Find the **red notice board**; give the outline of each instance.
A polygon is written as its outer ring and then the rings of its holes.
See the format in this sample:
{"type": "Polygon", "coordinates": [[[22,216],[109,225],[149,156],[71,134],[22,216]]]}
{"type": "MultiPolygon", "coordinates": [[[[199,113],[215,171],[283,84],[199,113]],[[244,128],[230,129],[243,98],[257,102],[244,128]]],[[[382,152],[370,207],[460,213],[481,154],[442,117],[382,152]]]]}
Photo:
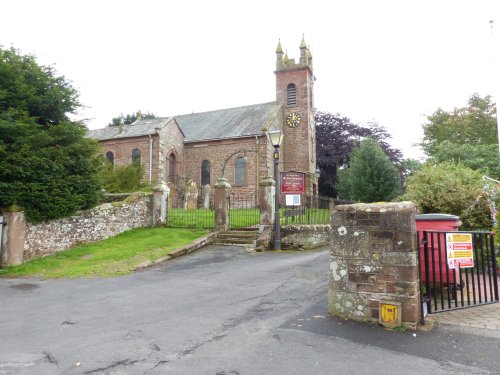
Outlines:
{"type": "Polygon", "coordinates": [[[290,194],[305,194],[305,173],[292,171],[288,172],[282,172],[281,177],[281,193],[290,194]]]}

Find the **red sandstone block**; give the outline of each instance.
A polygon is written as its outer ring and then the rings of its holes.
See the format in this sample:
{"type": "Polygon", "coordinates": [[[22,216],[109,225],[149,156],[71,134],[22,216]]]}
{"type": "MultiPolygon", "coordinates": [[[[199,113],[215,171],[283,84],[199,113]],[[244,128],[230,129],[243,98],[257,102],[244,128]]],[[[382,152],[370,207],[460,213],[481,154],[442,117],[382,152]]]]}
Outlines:
{"type": "Polygon", "coordinates": [[[357,272],[352,272],[354,273],[349,272],[349,280],[350,282],[367,284],[373,284],[375,280],[375,274],[371,273],[357,272]]]}
{"type": "Polygon", "coordinates": [[[386,289],[387,293],[397,294],[409,296],[415,296],[418,292],[418,284],[416,283],[399,282],[397,281],[393,282],[389,281],[387,282],[386,283],[386,289]]]}
{"type": "Polygon", "coordinates": [[[402,320],[408,322],[418,322],[420,319],[420,313],[421,313],[419,305],[416,303],[406,303],[402,305],[402,320]]]}
{"type": "Polygon", "coordinates": [[[397,276],[392,274],[376,274],[375,277],[377,283],[384,283],[388,281],[395,281],[397,280],[397,276]]]}
{"type": "Polygon", "coordinates": [[[383,285],[365,284],[357,284],[357,291],[360,293],[383,293],[385,292],[385,288],[383,285]]]}

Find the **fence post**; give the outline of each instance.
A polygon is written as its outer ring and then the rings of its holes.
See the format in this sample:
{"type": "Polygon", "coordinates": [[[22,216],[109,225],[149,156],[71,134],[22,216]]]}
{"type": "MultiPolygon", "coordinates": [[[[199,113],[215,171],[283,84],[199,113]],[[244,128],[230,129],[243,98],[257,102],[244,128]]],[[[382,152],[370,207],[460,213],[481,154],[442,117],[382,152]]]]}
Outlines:
{"type": "Polygon", "coordinates": [[[165,182],[161,181],[161,182],[157,184],[153,190],[153,205],[152,222],[152,226],[162,225],[166,223],[167,213],[167,207],[166,207],[168,196],[171,190],[167,186],[165,182]]]}
{"type": "Polygon", "coordinates": [[[216,230],[227,231],[229,228],[229,202],[228,198],[231,190],[231,186],[226,178],[222,177],[217,180],[215,187],[215,200],[214,204],[215,210],[215,226],[216,230]]]}
{"type": "Polygon", "coordinates": [[[2,212],[4,224],[2,238],[2,243],[0,259],[0,266],[2,267],[21,264],[23,262],[26,222],[24,213],[18,206],[12,206],[2,212]]]}
{"type": "Polygon", "coordinates": [[[268,176],[262,178],[259,182],[260,221],[259,222],[259,236],[256,243],[256,250],[261,251],[269,247],[272,237],[273,225],[275,213],[274,196],[275,182],[273,178],[268,176]]]}

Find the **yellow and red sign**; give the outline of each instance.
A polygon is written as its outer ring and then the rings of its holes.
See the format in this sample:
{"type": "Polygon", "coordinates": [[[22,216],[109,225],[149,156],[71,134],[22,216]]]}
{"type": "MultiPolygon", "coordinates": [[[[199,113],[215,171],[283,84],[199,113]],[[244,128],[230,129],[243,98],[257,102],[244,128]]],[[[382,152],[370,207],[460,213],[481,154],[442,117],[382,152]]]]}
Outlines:
{"type": "Polygon", "coordinates": [[[472,234],[468,233],[448,233],[446,237],[447,261],[449,269],[468,268],[473,268],[474,264],[473,249],[472,234]]]}

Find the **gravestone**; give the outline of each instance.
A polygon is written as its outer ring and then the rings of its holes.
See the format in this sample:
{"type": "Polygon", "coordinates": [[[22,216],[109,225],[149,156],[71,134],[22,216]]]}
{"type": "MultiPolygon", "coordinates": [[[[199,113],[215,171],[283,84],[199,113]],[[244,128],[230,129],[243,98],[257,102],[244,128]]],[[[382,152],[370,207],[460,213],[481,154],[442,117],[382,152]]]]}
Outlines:
{"type": "Polygon", "coordinates": [[[185,194],[184,209],[190,210],[194,210],[197,209],[198,192],[198,188],[196,183],[192,180],[190,179],[186,182],[185,189],[185,194]]]}

